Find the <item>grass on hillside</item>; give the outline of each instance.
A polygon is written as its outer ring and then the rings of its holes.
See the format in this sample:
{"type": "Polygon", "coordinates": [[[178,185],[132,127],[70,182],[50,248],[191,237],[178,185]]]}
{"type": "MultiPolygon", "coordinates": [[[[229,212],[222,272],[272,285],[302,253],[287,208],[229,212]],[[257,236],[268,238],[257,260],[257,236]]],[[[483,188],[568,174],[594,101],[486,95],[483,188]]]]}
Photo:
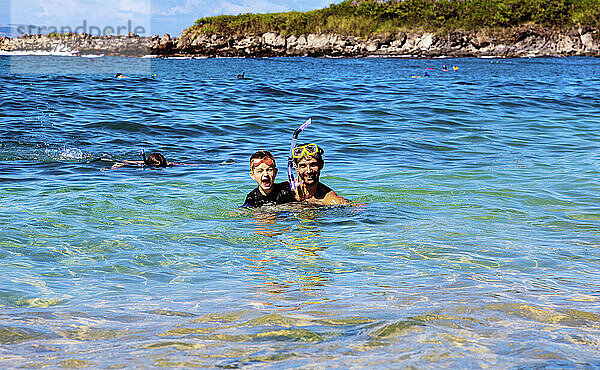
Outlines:
{"type": "Polygon", "coordinates": [[[226,15],[197,19],[196,24],[184,32],[216,33],[234,35],[260,34],[271,31],[283,34],[331,33],[364,37],[374,34],[389,33],[412,29],[421,29],[429,31],[444,32],[456,30],[475,30],[485,28],[502,28],[527,24],[539,24],[552,27],[564,27],[580,25],[587,25],[600,28],[600,0],[347,0],[337,4],[332,4],[327,8],[305,12],[288,12],[282,13],[226,15]]]}

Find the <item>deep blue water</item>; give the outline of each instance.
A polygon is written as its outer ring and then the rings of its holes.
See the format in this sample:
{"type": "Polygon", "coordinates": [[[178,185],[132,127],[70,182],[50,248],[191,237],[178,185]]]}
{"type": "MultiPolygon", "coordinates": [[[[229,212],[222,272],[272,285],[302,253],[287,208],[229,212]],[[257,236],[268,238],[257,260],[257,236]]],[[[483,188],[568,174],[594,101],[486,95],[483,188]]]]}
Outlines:
{"type": "Polygon", "coordinates": [[[600,58],[490,59],[318,59],[304,58],[161,60],[104,57],[96,59],[42,56],[0,56],[0,366],[185,367],[438,367],[600,367],[600,146],[600,58]],[[248,175],[248,158],[255,150],[270,149],[278,160],[280,181],[285,180],[285,159],[293,130],[310,116],[314,122],[301,136],[301,141],[318,143],[326,151],[322,181],[355,204],[349,207],[280,207],[246,212],[238,207],[256,185],[248,175]],[[140,149],[162,152],[172,162],[195,164],[156,170],[128,167],[111,170],[112,164],[127,159],[139,160],[140,149]],[[441,72],[442,64],[459,66],[459,71],[441,72]],[[117,71],[130,78],[114,80],[117,71]],[[243,71],[248,79],[235,78],[243,71]]]}

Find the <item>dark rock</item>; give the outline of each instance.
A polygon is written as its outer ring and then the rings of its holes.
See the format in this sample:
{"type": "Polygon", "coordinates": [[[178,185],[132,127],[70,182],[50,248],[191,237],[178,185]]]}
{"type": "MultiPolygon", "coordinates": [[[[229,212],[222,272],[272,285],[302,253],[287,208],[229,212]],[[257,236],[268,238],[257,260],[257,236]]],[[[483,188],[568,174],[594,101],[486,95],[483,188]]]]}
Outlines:
{"type": "Polygon", "coordinates": [[[356,57],[368,55],[429,57],[500,56],[511,57],[534,56],[564,56],[577,55],[600,56],[600,42],[597,29],[583,26],[575,29],[561,30],[548,28],[538,25],[530,25],[495,31],[456,31],[443,35],[423,32],[376,35],[366,40],[351,36],[329,34],[283,35],[273,32],[257,35],[239,35],[205,34],[190,32],[183,34],[181,38],[173,38],[169,35],[147,37],[131,36],[94,36],[87,34],[73,34],[53,39],[45,35],[25,36],[19,38],[0,38],[0,50],[11,51],[55,50],[58,44],[63,49],[81,53],[136,56],[149,54],[162,55],[262,57],[283,56],[331,56],[356,57]]]}

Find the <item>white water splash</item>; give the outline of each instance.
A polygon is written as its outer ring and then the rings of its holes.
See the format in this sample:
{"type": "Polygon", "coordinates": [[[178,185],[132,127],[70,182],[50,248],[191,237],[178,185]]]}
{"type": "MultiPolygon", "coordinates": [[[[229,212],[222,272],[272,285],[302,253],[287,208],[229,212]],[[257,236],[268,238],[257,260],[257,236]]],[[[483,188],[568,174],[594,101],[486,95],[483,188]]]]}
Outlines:
{"type": "Polygon", "coordinates": [[[80,160],[88,157],[83,151],[77,148],[72,148],[65,147],[58,149],[46,149],[45,154],[49,157],[56,160],[80,160]]]}
{"type": "Polygon", "coordinates": [[[83,159],[84,155],[83,151],[77,148],[63,148],[59,153],[59,157],[62,159],[83,159]]]}

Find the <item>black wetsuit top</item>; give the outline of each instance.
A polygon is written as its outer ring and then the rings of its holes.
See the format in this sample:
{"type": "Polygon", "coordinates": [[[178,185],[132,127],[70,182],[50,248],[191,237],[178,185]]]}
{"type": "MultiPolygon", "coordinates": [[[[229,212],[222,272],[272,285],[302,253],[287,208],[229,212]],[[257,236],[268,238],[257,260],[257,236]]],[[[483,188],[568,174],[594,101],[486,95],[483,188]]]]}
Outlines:
{"type": "Polygon", "coordinates": [[[243,207],[260,207],[264,205],[270,205],[287,203],[296,201],[294,193],[290,188],[289,182],[288,181],[273,185],[273,190],[266,196],[261,193],[258,187],[251,191],[247,196],[243,207]]]}

